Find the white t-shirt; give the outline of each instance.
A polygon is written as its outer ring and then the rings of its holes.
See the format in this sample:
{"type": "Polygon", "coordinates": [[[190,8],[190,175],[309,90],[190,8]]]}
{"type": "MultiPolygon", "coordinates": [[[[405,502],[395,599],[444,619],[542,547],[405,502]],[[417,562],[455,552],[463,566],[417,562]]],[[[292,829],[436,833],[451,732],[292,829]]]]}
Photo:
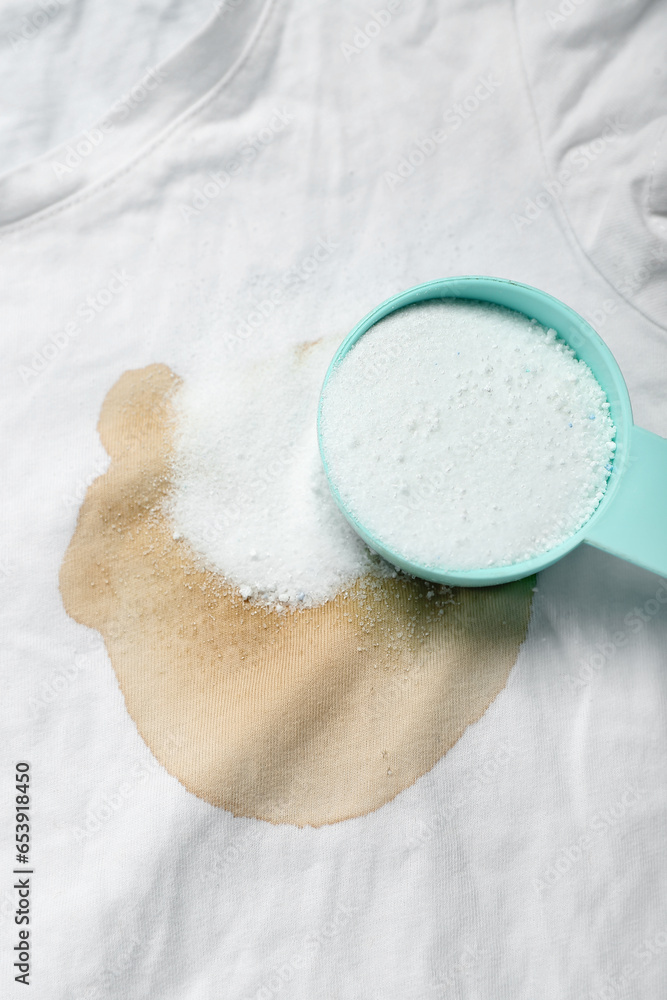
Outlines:
{"type": "MultiPolygon", "coordinates": [[[[234,351],[257,358],[280,346],[346,332],[387,296],[425,280],[457,274],[494,274],[542,287],[587,316],[614,352],[628,384],[637,423],[666,435],[667,297],[664,4],[584,4],[386,3],[226,0],[206,29],[162,64],[141,49],[142,79],[104,93],[109,111],[85,96],[61,121],[79,121],[83,131],[0,179],[0,271],[3,281],[2,454],[6,496],[0,540],[3,783],[12,795],[14,762],[31,762],[33,855],[32,995],[41,998],[95,998],[376,1000],[445,997],[663,998],[667,976],[667,905],[663,894],[667,745],[667,589],[656,576],[584,546],[539,576],[528,634],[504,691],[434,768],[382,808],[359,818],[311,829],[239,818],[190,794],[154,760],[127,712],[104,646],[64,612],[57,577],[87,487],[109,462],[95,428],[104,397],[124,371],[162,361],[184,379],[234,351]],[[105,819],[83,843],[73,832],[105,801],[105,819]],[[261,309],[288,272],[298,275],[278,306],[261,309]],[[120,786],[129,780],[140,791],[114,810],[120,786]],[[222,843],[234,851],[233,863],[211,870],[222,843]]],[[[22,995],[12,973],[14,812],[3,809],[2,995],[22,995]]],[[[42,131],[24,146],[29,156],[47,136],[42,131]]],[[[176,44],[164,31],[157,56],[176,44]]],[[[70,23],[72,46],[86,34],[70,23]]]]}

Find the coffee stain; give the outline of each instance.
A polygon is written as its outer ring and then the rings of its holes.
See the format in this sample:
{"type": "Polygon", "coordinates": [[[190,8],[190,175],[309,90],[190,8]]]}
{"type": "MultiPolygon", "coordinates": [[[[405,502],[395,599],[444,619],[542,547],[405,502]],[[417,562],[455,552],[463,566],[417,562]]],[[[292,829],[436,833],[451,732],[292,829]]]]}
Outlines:
{"type": "Polygon", "coordinates": [[[59,575],[64,608],[76,621],[101,632],[130,715],[157,760],[193,794],[234,814],[280,823],[318,826],[369,813],[386,803],[428,771],[484,712],[503,688],[527,630],[534,578],[492,588],[450,589],[400,576],[394,579],[362,578],[348,591],[317,608],[281,613],[247,603],[221,576],[203,569],[185,541],[177,540],[163,510],[171,485],[171,460],[174,425],[172,397],[181,380],[163,364],[124,373],[105,398],[97,429],[111,460],[110,468],[89,487],[59,575]]]}

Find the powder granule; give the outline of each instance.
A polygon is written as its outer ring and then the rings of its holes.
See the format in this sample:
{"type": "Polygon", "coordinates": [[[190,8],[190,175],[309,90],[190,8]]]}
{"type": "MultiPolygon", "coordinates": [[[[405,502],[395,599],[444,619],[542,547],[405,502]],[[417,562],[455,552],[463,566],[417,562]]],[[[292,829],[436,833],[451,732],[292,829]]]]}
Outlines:
{"type": "Polygon", "coordinates": [[[394,570],[367,548],[341,515],[330,493],[318,451],[316,429],[317,404],[324,376],[339,339],[286,348],[260,362],[243,361],[210,367],[186,379],[173,400],[177,421],[173,462],[173,489],[166,507],[176,536],[188,544],[203,566],[222,575],[239,590],[240,599],[279,610],[296,609],[321,604],[365,574],[390,575],[394,570]]]}
{"type": "Polygon", "coordinates": [[[586,364],[555,333],[523,315],[495,304],[450,299],[429,301],[401,309],[375,324],[345,356],[327,383],[322,405],[321,434],[330,474],[349,512],[387,548],[412,562],[433,568],[463,570],[507,565],[539,555],[564,541],[588,520],[604,494],[613,459],[615,431],[604,392],[586,364]]]}

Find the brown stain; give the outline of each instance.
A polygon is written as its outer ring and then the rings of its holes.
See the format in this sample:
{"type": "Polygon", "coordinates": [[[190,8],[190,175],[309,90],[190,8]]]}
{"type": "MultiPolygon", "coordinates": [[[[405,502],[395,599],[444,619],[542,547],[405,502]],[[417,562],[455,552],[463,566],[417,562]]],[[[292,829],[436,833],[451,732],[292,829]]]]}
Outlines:
{"type": "Polygon", "coordinates": [[[322,343],[322,337],[321,337],[314,340],[301,342],[294,347],[294,356],[299,361],[305,360],[315,347],[322,343]]]}
{"type": "Polygon", "coordinates": [[[61,569],[60,586],[65,608],[74,619],[102,633],[130,715],[156,758],[192,793],[239,816],[251,816],[277,823],[321,825],[368,813],[387,802],[435,765],[503,689],[528,626],[533,578],[494,588],[452,590],[409,579],[361,579],[350,591],[317,608],[283,614],[250,605],[218,575],[201,570],[186,543],[176,540],[161,507],[169,490],[173,419],[171,396],[180,381],[164,364],[126,372],[108,393],[97,428],[111,459],[109,470],[89,487],[61,569]]]}

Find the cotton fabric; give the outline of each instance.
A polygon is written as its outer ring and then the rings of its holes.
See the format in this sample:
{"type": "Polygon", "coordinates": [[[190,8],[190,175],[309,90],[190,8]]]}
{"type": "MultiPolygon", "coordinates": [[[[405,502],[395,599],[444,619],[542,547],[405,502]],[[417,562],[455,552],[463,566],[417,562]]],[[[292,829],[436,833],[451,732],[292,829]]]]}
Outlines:
{"type": "MultiPolygon", "coordinates": [[[[347,331],[375,304],[412,284],[451,274],[492,274],[541,286],[590,318],[615,355],[627,380],[637,423],[667,435],[665,302],[664,5],[459,2],[365,5],[247,0],[227,5],[157,72],[127,115],[123,94],[145,71],[151,31],[160,57],[193,25],[194,8],[172,32],[162,7],[132,12],[134,48],[114,92],[107,74],[94,100],[67,85],[53,98],[53,135],[40,123],[0,181],[0,272],[3,276],[2,465],[6,474],[2,537],[2,773],[9,788],[15,760],[30,759],[33,772],[34,945],[32,995],[41,998],[120,997],[362,1000],[441,996],[512,998],[662,997],[667,979],[665,880],[667,584],[656,576],[584,546],[538,577],[527,636],[504,690],[428,773],[375,812],[315,829],[238,817],[191,794],[154,759],[127,711],[100,635],[67,617],[57,579],[87,488],[109,463],[95,428],[104,398],[125,371],[160,362],[183,378],[234,353],[257,358],[280,346],[347,331]]],[[[2,994],[22,995],[11,974],[13,813],[3,809],[2,994]]],[[[69,21],[72,49],[100,51],[101,19],[69,21]]],[[[37,78],[21,71],[39,122],[52,118],[37,78]]],[[[43,30],[36,42],[54,67],[63,36],[43,30]]],[[[16,141],[13,113],[3,124],[3,149],[16,141]]],[[[108,47],[122,53],[129,31],[119,27],[108,47]]],[[[2,82],[16,70],[6,54],[2,82]]]]}

